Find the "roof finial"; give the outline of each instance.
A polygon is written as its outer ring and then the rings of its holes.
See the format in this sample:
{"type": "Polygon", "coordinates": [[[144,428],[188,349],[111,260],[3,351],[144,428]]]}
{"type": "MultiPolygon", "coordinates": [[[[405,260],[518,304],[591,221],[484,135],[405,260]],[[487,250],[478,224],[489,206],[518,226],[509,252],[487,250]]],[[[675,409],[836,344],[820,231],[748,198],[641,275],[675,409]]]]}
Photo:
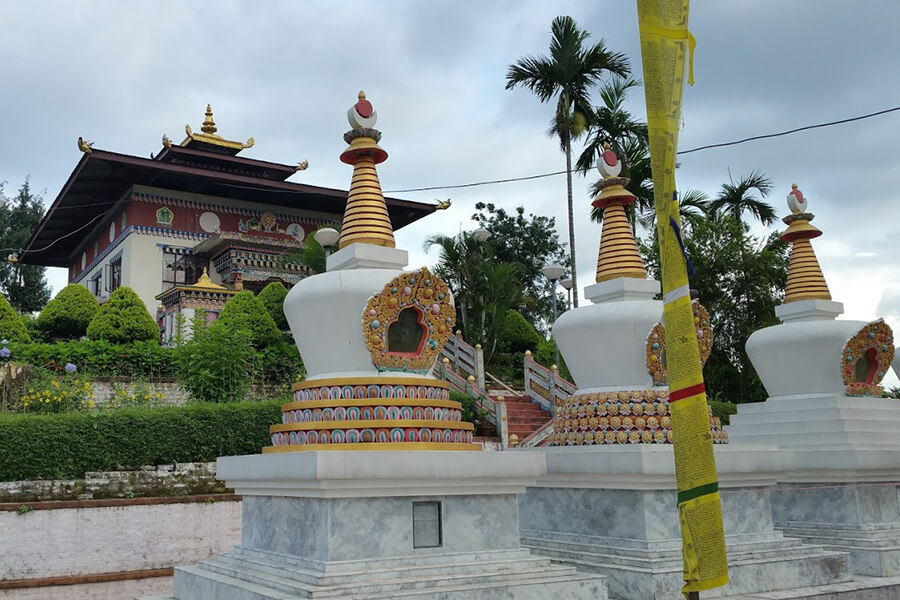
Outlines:
{"type": "Polygon", "coordinates": [[[212,135],[216,133],[217,129],[216,125],[213,119],[213,115],[210,103],[208,104],[206,109],[204,122],[201,127],[201,131],[207,134],[212,135]]]}

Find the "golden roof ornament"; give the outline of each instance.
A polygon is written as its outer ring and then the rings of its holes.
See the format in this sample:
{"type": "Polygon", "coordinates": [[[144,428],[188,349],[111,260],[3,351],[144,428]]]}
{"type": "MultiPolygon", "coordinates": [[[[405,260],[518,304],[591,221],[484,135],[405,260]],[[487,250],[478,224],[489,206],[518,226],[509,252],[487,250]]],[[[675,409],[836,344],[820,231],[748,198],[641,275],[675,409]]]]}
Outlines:
{"type": "Polygon", "coordinates": [[[787,283],[785,290],[784,303],[808,299],[831,300],[831,295],[810,241],[823,233],[809,223],[815,216],[807,211],[808,201],[795,183],[787,196],[787,202],[792,214],[784,218],[783,222],[788,225],[788,229],[782,234],[781,239],[792,243],[787,283]]]}
{"type": "Polygon", "coordinates": [[[203,143],[239,151],[243,149],[252,147],[255,142],[252,136],[244,143],[231,140],[227,140],[217,133],[217,127],[213,118],[213,114],[210,103],[208,104],[205,113],[205,117],[201,127],[201,133],[194,133],[189,124],[185,124],[185,131],[187,136],[180,146],[187,146],[192,142],[203,143]]]}
{"type": "Polygon", "coordinates": [[[630,278],[647,279],[647,274],[638,250],[633,231],[625,211],[625,206],[636,202],[636,197],[625,188],[629,180],[620,176],[622,165],[621,161],[608,144],[604,144],[604,148],[599,158],[598,169],[604,179],[599,182],[600,192],[591,205],[603,209],[603,222],[595,281],[598,283],[622,277],[630,278]]]}
{"type": "Polygon", "coordinates": [[[375,166],[385,161],[389,155],[378,145],[382,133],[373,128],[377,121],[377,114],[372,105],[367,99],[364,92],[360,91],[357,102],[348,110],[347,116],[352,130],[344,134],[344,139],[349,145],[340,156],[341,161],[354,167],[351,186],[349,191],[338,245],[340,250],[353,243],[365,243],[393,248],[395,243],[391,222],[389,217],[375,166]]]}
{"type": "Polygon", "coordinates": [[[205,266],[201,274],[196,283],[188,287],[195,289],[201,289],[209,291],[230,291],[224,286],[213,283],[210,278],[206,267],[205,266]]]}

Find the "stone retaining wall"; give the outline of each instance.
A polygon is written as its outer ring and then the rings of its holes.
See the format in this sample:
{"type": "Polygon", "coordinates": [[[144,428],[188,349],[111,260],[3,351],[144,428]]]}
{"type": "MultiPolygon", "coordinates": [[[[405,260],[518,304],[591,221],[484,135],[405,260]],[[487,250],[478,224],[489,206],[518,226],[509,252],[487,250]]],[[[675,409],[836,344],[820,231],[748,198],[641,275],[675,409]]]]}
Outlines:
{"type": "MultiPolygon", "coordinates": [[[[147,389],[153,398],[153,404],[163,406],[178,406],[186,404],[190,399],[188,394],[175,380],[152,380],[145,383],[139,383],[127,378],[111,378],[90,381],[94,397],[94,402],[100,406],[106,405],[119,389],[129,393],[132,389],[141,390],[147,389]]],[[[276,398],[282,391],[280,386],[267,384],[255,384],[249,389],[248,398],[276,398]]]]}
{"type": "Polygon", "coordinates": [[[134,471],[118,471],[88,472],[83,479],[57,480],[38,480],[7,482],[0,482],[0,503],[23,503],[52,500],[76,500],[154,496],[179,496],[222,493],[226,491],[225,484],[216,480],[216,462],[202,463],[177,463],[173,465],[147,466],[134,471]]]}

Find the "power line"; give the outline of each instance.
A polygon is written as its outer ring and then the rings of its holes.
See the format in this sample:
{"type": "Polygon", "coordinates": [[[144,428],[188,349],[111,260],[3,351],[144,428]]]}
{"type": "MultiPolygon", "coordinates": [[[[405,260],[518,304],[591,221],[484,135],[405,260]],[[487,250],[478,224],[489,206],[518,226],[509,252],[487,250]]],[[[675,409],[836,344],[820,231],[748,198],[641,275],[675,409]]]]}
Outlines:
{"type": "MultiPolygon", "coordinates": [[[[758,135],[738,140],[701,146],[677,152],[679,156],[709,149],[731,146],[758,140],[784,136],[803,131],[854,122],[886,114],[900,110],[900,106],[890,108],[849,118],[810,125],[775,133],[758,135]]],[[[387,193],[403,193],[452,189],[457,189],[496,184],[538,179],[565,174],[567,170],[562,170],[543,174],[486,181],[444,186],[432,186],[384,191],[387,193]]]]}

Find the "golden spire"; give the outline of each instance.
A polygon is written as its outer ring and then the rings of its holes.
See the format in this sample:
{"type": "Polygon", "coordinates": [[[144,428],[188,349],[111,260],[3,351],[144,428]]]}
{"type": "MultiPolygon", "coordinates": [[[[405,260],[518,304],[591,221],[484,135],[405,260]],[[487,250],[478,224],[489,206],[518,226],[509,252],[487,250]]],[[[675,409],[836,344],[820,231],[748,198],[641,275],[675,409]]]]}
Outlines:
{"type": "Polygon", "coordinates": [[[788,275],[784,303],[808,299],[831,300],[831,296],[810,240],[821,235],[822,232],[810,224],[815,215],[806,212],[808,203],[795,182],[787,198],[792,214],[782,220],[789,226],[782,236],[782,240],[792,243],[788,275]]]}
{"type": "Polygon", "coordinates": [[[348,110],[348,117],[352,130],[344,134],[344,140],[350,145],[340,156],[341,161],[354,167],[352,179],[341,229],[341,234],[338,245],[341,249],[353,243],[365,243],[394,248],[395,244],[392,226],[389,217],[375,166],[387,159],[387,154],[377,143],[381,137],[381,133],[373,128],[377,120],[377,114],[361,90],[358,97],[358,102],[348,110]]]}
{"type": "Polygon", "coordinates": [[[628,183],[628,179],[619,177],[621,170],[621,162],[608,145],[604,143],[604,151],[600,157],[598,168],[604,178],[600,183],[601,192],[591,205],[603,209],[603,223],[596,275],[597,283],[621,277],[647,279],[647,274],[638,250],[633,231],[624,209],[626,205],[635,203],[636,197],[623,187],[628,183]]]}
{"type": "Polygon", "coordinates": [[[201,131],[206,134],[211,135],[216,134],[217,128],[213,119],[213,115],[210,103],[208,104],[206,109],[204,122],[201,127],[201,131]]]}
{"type": "MultiPolygon", "coordinates": [[[[194,133],[188,123],[185,127],[185,131],[187,136],[181,144],[184,147],[188,146],[193,142],[200,144],[207,144],[221,147],[238,152],[243,149],[252,147],[255,143],[253,137],[248,138],[247,142],[242,143],[237,141],[227,140],[217,133],[217,127],[213,119],[213,114],[210,103],[206,108],[204,121],[201,126],[201,133],[194,133]]],[[[164,136],[164,145],[167,138],[164,136]]]]}

